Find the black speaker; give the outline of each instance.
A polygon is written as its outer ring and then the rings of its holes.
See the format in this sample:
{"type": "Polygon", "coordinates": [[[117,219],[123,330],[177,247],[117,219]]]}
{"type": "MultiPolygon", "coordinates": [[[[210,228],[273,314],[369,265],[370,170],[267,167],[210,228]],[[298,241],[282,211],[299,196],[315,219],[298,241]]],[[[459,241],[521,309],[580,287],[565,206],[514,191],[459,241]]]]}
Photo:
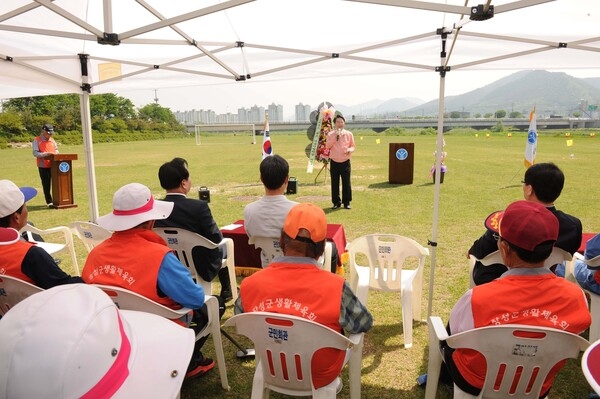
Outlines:
{"type": "Polygon", "coordinates": [[[201,186],[199,190],[199,199],[202,200],[207,201],[209,204],[210,202],[210,193],[209,189],[205,186],[201,186]]]}
{"type": "Polygon", "coordinates": [[[286,193],[287,194],[297,194],[297,179],[294,177],[289,177],[288,182],[286,193]]]}

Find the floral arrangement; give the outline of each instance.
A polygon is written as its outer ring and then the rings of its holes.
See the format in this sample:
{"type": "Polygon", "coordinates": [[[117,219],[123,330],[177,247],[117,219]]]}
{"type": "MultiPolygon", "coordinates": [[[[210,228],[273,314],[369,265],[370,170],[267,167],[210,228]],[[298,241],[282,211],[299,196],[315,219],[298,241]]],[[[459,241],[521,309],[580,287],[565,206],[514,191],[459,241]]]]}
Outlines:
{"type": "Polygon", "coordinates": [[[329,160],[330,150],[326,146],[326,142],[327,134],[334,129],[333,128],[332,122],[335,114],[335,110],[333,106],[328,106],[325,102],[320,110],[321,120],[322,120],[319,132],[319,140],[316,151],[316,160],[325,164],[328,164],[329,160]]]}

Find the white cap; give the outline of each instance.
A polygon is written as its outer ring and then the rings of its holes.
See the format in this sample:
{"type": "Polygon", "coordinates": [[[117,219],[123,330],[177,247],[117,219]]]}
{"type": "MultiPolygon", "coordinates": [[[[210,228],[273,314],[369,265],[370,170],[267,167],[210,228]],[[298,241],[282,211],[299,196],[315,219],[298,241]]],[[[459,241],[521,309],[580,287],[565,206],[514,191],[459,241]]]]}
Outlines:
{"type": "Polygon", "coordinates": [[[113,197],[113,210],[111,213],[98,218],[97,223],[101,226],[109,230],[116,231],[122,231],[130,229],[146,221],[165,219],[170,215],[175,203],[165,201],[155,200],[154,199],[149,188],[139,183],[131,183],[122,187],[116,191],[113,197]]]}
{"type": "Polygon", "coordinates": [[[2,218],[12,214],[18,210],[24,203],[32,198],[37,194],[37,189],[30,187],[26,187],[20,188],[11,181],[9,180],[0,180],[0,218],[2,218]]]}
{"type": "Polygon", "coordinates": [[[175,398],[179,392],[193,351],[195,337],[192,330],[181,326],[170,320],[149,313],[119,310],[108,296],[99,288],[84,284],[70,284],[58,286],[35,294],[23,300],[6,313],[0,321],[0,398],[23,398],[50,399],[73,398],[175,398]]]}

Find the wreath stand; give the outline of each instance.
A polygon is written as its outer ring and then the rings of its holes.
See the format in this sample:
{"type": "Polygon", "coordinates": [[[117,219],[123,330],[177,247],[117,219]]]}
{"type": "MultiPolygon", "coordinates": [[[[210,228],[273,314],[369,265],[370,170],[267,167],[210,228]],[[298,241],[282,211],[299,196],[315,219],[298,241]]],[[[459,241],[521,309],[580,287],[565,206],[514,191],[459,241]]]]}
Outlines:
{"type": "MultiPolygon", "coordinates": [[[[318,173],[314,180],[314,183],[317,184],[317,180],[320,175],[323,171],[328,169],[328,162],[326,163],[324,163],[321,169],[318,173]]],[[[324,177],[324,183],[326,183],[327,177],[327,173],[325,173],[324,177]]]]}

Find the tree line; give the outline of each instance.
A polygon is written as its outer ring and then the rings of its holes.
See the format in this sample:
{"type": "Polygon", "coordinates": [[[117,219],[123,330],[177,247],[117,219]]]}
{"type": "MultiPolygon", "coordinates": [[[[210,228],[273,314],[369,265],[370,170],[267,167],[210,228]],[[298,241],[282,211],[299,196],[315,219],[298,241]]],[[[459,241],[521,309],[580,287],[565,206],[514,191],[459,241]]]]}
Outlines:
{"type": "MultiPolygon", "coordinates": [[[[0,147],[6,147],[8,142],[23,142],[30,141],[40,133],[41,126],[46,123],[53,124],[61,142],[68,144],[78,144],[82,143],[80,105],[80,96],[75,94],[55,95],[17,98],[6,100],[2,103],[2,110],[0,114],[0,147]]],[[[129,99],[111,93],[90,95],[90,104],[91,122],[94,142],[117,141],[127,141],[143,139],[152,139],[174,134],[179,135],[185,131],[185,127],[178,122],[171,110],[154,103],[146,105],[137,109],[129,99]]]]}

